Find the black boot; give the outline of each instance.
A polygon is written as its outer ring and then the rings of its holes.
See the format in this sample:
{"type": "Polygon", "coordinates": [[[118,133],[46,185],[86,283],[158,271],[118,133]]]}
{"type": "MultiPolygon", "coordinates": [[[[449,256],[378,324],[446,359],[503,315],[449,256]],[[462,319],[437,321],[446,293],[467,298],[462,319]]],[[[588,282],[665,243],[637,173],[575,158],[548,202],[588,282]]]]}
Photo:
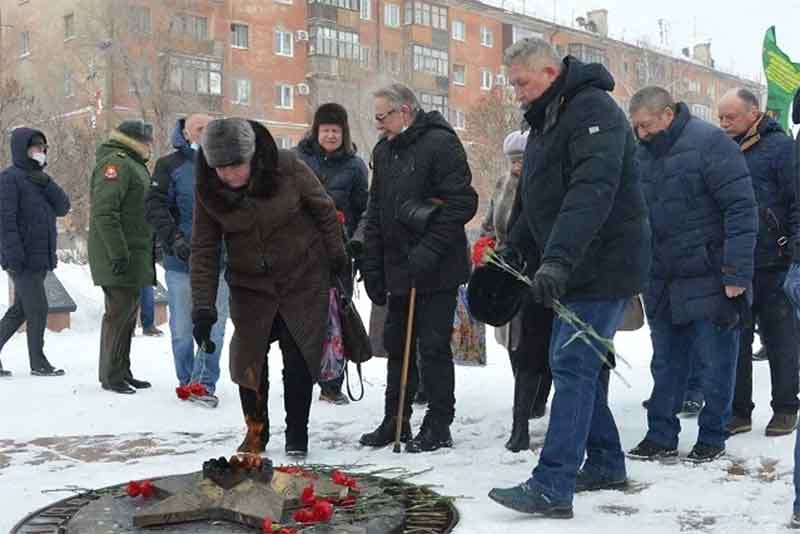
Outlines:
{"type": "MultiPolygon", "coordinates": [[[[384,447],[394,442],[396,429],[396,417],[392,417],[386,416],[379,426],[374,431],[362,435],[359,441],[362,445],[373,447],[384,447]]],[[[409,420],[403,420],[400,439],[403,443],[408,442],[411,438],[411,430],[409,420]]]]}
{"type": "Polygon", "coordinates": [[[12,375],[11,371],[4,370],[2,364],[1,360],[0,362],[0,377],[9,377],[12,375]]]}
{"type": "Polygon", "coordinates": [[[406,452],[410,453],[431,452],[443,448],[453,448],[453,441],[448,425],[427,419],[423,421],[422,427],[417,435],[406,444],[406,452]]]}
{"type": "Polygon", "coordinates": [[[511,436],[504,446],[511,452],[518,452],[530,449],[529,423],[528,421],[533,403],[542,382],[542,375],[532,373],[529,371],[519,371],[515,378],[514,401],[512,431],[511,436]]]}

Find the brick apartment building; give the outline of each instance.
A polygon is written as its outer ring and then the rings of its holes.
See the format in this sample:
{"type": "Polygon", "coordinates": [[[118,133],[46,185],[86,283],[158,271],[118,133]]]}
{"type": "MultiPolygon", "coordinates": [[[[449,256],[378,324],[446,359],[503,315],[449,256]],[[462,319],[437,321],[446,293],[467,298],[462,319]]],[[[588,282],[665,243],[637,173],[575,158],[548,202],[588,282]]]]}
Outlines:
{"type": "MultiPolygon", "coordinates": [[[[744,85],[762,94],[759,84],[716,70],[707,44],[699,44],[680,58],[608,38],[608,12],[599,9],[577,19],[580,27],[567,27],[493,7],[471,0],[152,0],[0,0],[0,76],[14,76],[54,110],[105,131],[124,117],[145,115],[156,123],[164,150],[166,138],[177,116],[202,109],[214,115],[241,115],[266,123],[282,147],[294,146],[307,130],[316,105],[335,99],[350,110],[354,138],[366,155],[374,141],[370,92],[391,80],[405,81],[416,89],[425,108],[441,110],[459,131],[464,131],[470,111],[490,92],[507,83],[501,53],[515,40],[534,35],[551,41],[561,53],[605,64],[617,80],[614,96],[623,107],[639,88],[653,84],[667,86],[676,97],[687,102],[696,115],[715,122],[715,100],[730,87],[744,85]]],[[[476,182],[484,198],[494,177],[476,176],[476,182]]]]}

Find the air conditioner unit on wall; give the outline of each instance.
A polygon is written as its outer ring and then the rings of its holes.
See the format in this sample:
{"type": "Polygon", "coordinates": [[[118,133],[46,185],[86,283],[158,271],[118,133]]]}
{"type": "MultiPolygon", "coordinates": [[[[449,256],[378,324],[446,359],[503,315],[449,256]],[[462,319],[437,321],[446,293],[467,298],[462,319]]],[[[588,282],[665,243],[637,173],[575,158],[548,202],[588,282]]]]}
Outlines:
{"type": "Polygon", "coordinates": [[[305,96],[310,94],[310,86],[304,83],[300,83],[296,85],[297,93],[300,95],[305,96]]]}
{"type": "Polygon", "coordinates": [[[303,30],[299,30],[295,32],[295,37],[297,41],[308,41],[309,39],[309,35],[307,31],[303,30]]]}

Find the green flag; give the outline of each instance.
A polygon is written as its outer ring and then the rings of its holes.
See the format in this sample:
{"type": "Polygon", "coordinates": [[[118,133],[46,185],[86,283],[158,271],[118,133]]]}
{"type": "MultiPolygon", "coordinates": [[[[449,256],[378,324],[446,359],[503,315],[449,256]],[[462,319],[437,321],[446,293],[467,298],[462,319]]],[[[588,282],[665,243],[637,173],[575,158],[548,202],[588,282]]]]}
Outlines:
{"type": "Polygon", "coordinates": [[[792,62],[789,57],[777,46],[774,25],[766,31],[763,47],[763,66],[767,80],[768,97],[767,102],[767,113],[771,115],[788,131],[789,127],[788,121],[789,111],[795,91],[800,87],[800,64],[792,62]]]}

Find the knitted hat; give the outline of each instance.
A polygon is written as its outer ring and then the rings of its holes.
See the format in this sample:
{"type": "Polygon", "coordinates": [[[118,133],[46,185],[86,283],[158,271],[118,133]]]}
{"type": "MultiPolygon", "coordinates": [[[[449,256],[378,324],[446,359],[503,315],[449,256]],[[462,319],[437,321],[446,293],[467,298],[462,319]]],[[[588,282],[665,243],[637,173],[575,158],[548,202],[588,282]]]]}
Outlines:
{"type": "Polygon", "coordinates": [[[211,121],[205,128],[201,144],[208,165],[213,168],[217,168],[246,162],[252,160],[256,149],[256,137],[253,128],[247,119],[239,118],[225,118],[211,121]]]}
{"type": "Polygon", "coordinates": [[[320,124],[331,124],[340,126],[343,130],[348,128],[348,117],[345,108],[338,104],[334,103],[327,103],[319,106],[314,115],[313,128],[317,132],[320,124]]]}
{"type": "Polygon", "coordinates": [[[511,159],[517,159],[522,158],[527,143],[528,135],[528,131],[523,132],[517,131],[512,131],[505,139],[503,145],[503,151],[506,156],[511,159]]]}
{"type": "Polygon", "coordinates": [[[140,120],[126,120],[121,122],[117,128],[119,132],[135,140],[145,144],[153,142],[153,125],[140,120]]]}

